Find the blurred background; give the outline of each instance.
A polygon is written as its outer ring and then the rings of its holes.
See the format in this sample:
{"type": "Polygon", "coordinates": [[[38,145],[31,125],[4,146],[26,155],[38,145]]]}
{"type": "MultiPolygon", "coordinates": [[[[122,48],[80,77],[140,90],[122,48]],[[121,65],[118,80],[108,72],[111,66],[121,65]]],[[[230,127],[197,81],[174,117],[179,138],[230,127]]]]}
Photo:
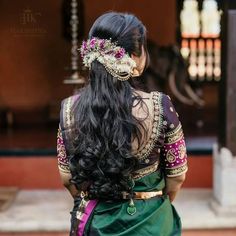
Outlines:
{"type": "Polygon", "coordinates": [[[235,122],[236,116],[235,100],[236,84],[235,80],[236,72],[234,64],[236,53],[236,2],[228,0],[149,0],[145,1],[141,0],[54,0],[50,1],[14,0],[0,0],[0,176],[0,235],[68,235],[69,223],[69,211],[72,207],[72,199],[62,185],[57,168],[56,140],[61,100],[73,94],[85,84],[87,73],[81,65],[81,61],[77,50],[82,40],[87,38],[88,31],[96,18],[109,10],[134,13],[146,26],[148,33],[148,46],[151,60],[150,67],[135,83],[136,87],[145,91],[159,90],[171,96],[184,128],[189,159],[189,169],[186,181],[176,203],[183,221],[184,235],[236,235],[236,189],[235,161],[236,149],[236,126],[235,122]]]}

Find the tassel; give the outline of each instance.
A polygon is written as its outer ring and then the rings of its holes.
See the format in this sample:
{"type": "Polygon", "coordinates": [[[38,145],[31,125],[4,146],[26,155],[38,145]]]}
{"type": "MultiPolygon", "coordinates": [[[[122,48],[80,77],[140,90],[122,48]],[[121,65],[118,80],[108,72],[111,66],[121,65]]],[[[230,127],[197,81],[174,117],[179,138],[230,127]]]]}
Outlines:
{"type": "Polygon", "coordinates": [[[84,213],[84,211],[87,205],[88,202],[89,201],[85,199],[87,195],[85,192],[81,191],[80,198],[81,196],[81,201],[76,214],[76,218],[79,220],[81,220],[84,213]]]}
{"type": "Polygon", "coordinates": [[[127,213],[132,216],[133,215],[135,214],[137,210],[134,203],[133,198],[134,194],[133,189],[135,185],[135,182],[133,178],[132,177],[131,175],[129,178],[130,195],[130,199],[127,209],[127,213]]]}
{"type": "Polygon", "coordinates": [[[127,208],[127,213],[132,216],[133,215],[135,214],[137,210],[136,209],[133,199],[131,197],[129,204],[127,208]]]}

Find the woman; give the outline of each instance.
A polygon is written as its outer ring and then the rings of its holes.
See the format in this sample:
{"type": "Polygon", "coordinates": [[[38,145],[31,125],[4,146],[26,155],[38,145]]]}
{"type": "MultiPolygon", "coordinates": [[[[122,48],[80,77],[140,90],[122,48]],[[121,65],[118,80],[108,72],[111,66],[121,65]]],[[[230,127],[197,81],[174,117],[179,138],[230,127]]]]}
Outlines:
{"type": "Polygon", "coordinates": [[[148,63],[148,53],[146,49],[146,30],[144,26],[134,15],[110,12],[100,16],[93,25],[89,33],[89,39],[84,41],[80,50],[84,65],[89,68],[89,82],[79,93],[62,101],[61,114],[57,142],[59,171],[64,184],[74,198],[74,207],[71,213],[71,228],[70,235],[104,235],[134,236],[139,235],[146,236],[153,235],[158,236],[181,235],[181,224],[179,216],[171,204],[184,181],[187,169],[186,150],[182,129],[176,112],[169,97],[158,91],[147,93],[134,89],[131,84],[131,80],[141,75],[148,63]]]}

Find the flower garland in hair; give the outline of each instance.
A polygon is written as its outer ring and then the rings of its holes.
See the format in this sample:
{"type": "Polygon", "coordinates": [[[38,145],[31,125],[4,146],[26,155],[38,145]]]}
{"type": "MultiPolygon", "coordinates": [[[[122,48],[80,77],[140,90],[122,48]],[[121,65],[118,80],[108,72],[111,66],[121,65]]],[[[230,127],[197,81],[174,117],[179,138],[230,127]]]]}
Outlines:
{"type": "Polygon", "coordinates": [[[83,62],[84,65],[90,69],[93,61],[96,60],[103,64],[107,71],[114,77],[120,80],[128,80],[132,76],[133,70],[136,66],[135,61],[126,53],[125,49],[119,46],[115,43],[111,42],[111,40],[105,39],[101,39],[94,37],[85,41],[83,41],[80,51],[83,62]]]}

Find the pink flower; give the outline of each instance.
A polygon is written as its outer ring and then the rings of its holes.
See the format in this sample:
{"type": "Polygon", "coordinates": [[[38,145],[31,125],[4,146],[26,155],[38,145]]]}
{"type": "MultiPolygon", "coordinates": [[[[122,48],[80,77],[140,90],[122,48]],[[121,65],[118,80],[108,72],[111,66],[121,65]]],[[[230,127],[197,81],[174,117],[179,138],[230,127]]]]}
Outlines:
{"type": "Polygon", "coordinates": [[[93,48],[95,47],[96,42],[96,38],[92,38],[90,41],[90,47],[93,48]]]}
{"type": "Polygon", "coordinates": [[[101,49],[104,49],[105,45],[105,40],[103,38],[100,42],[100,45],[99,45],[101,49]]]}
{"type": "Polygon", "coordinates": [[[87,49],[87,42],[85,41],[83,41],[82,45],[82,49],[85,50],[87,49]]]}
{"type": "Polygon", "coordinates": [[[115,53],[115,57],[118,59],[124,58],[123,57],[125,54],[125,50],[122,48],[121,48],[115,53]]]}

